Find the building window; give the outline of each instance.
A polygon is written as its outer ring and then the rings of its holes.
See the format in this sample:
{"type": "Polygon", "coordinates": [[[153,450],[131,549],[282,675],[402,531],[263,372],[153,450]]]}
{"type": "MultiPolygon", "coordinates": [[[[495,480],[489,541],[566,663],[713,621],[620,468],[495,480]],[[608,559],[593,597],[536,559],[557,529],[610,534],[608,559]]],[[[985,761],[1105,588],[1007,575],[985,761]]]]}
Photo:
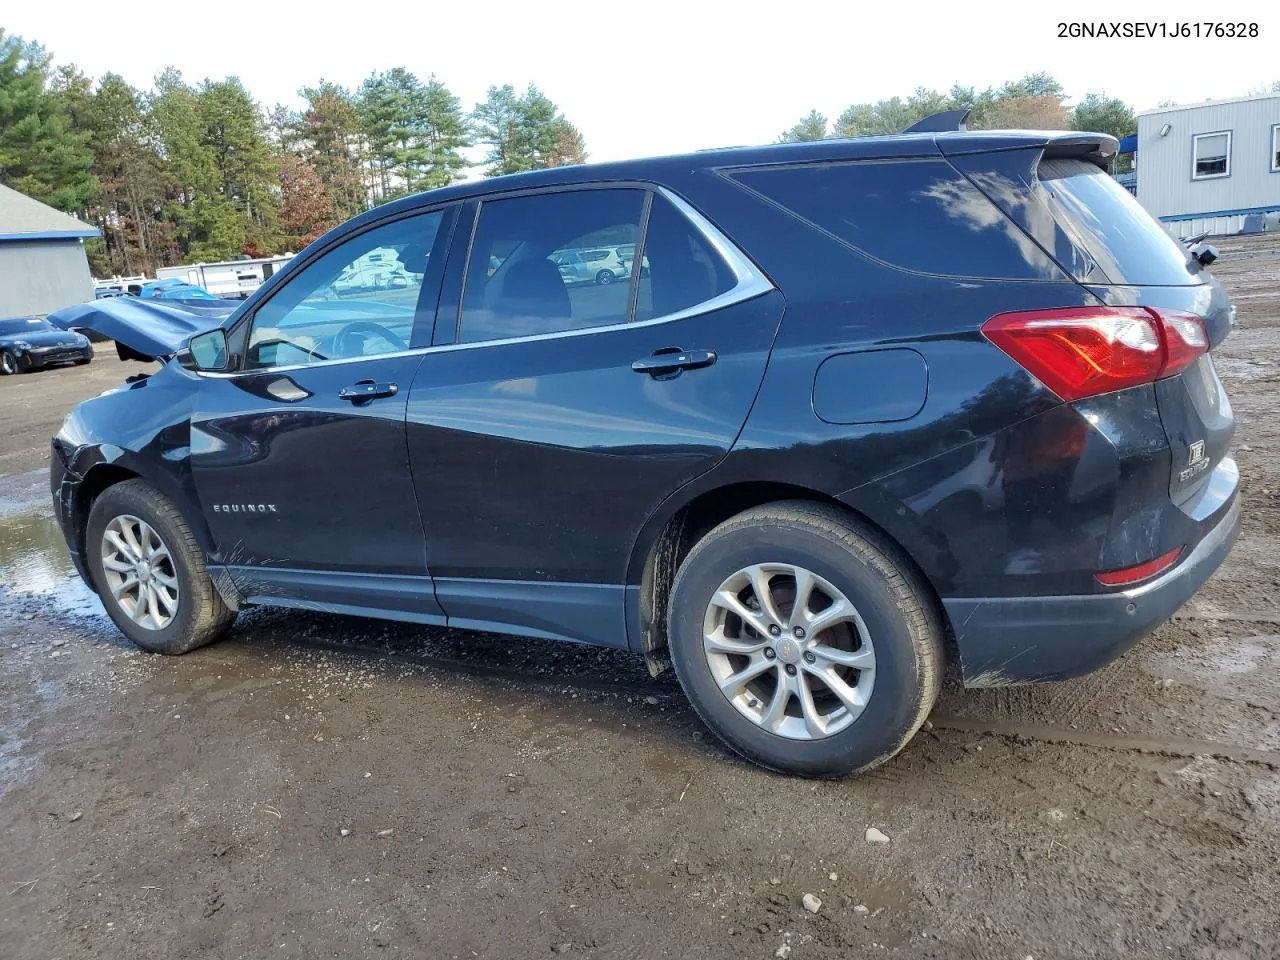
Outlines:
{"type": "Polygon", "coordinates": [[[1280,172],[1280,123],[1272,126],[1272,141],[1271,145],[1272,161],[1271,168],[1272,172],[1280,172]]]}
{"type": "Polygon", "coordinates": [[[1193,164],[1192,179],[1206,179],[1230,176],[1230,155],[1231,133],[1227,131],[1194,135],[1193,141],[1193,164]]]}

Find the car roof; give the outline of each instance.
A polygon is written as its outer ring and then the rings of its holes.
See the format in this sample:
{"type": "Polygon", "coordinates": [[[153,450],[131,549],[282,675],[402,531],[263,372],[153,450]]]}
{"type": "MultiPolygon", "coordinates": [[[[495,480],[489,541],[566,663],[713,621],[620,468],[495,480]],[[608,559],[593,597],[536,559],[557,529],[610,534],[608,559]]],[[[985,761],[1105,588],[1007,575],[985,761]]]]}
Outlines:
{"type": "Polygon", "coordinates": [[[834,138],[804,142],[718,148],[688,153],[610,162],[571,165],[463,182],[399,199],[358,216],[346,224],[356,229],[368,220],[424,206],[538,187],[563,186],[614,181],[661,181],[668,174],[762,165],[779,165],[840,160],[918,158],[1058,144],[1086,149],[1092,147],[1113,156],[1118,145],[1110,135],[1072,131],[999,130],[987,131],[956,130],[943,132],[909,133],[857,138],[834,138]]]}

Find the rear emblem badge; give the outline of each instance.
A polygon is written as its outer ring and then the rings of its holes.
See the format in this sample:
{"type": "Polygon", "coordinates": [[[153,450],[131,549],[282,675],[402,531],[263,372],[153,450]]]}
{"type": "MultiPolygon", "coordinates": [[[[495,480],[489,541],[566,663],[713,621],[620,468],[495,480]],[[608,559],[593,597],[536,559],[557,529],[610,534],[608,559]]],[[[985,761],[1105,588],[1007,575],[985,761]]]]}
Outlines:
{"type": "Polygon", "coordinates": [[[1183,484],[1208,469],[1209,463],[1206,453],[1204,439],[1189,443],[1187,467],[1178,474],[1178,481],[1183,484]]]}

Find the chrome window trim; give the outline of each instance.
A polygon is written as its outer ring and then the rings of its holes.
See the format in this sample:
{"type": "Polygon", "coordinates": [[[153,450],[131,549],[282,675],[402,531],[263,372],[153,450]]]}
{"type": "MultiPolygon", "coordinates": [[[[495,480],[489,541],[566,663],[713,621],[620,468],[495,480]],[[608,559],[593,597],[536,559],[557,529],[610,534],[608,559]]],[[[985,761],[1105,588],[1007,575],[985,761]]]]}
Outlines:
{"type": "Polygon", "coordinates": [[[664,187],[656,186],[654,190],[673,204],[723,259],[736,279],[734,286],[721,294],[678,311],[641,321],[615,323],[508,338],[431,345],[426,347],[362,357],[328,359],[311,363],[268,367],[228,372],[196,371],[199,376],[221,379],[286,373],[337,365],[437,353],[582,336],[615,330],[649,327],[678,321],[729,307],[770,292],[776,288],[736,245],[685,200],[664,187]]]}

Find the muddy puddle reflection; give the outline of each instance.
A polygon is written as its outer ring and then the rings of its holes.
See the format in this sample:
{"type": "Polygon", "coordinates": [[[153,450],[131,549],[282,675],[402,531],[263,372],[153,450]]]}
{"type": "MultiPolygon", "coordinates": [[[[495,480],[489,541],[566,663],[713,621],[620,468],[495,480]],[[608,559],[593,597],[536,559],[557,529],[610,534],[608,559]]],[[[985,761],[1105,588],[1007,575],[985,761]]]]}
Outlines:
{"type": "Polygon", "coordinates": [[[0,582],[1,600],[30,599],[61,614],[106,616],[100,602],[76,574],[60,531],[53,517],[46,476],[42,470],[30,474],[0,478],[0,582]]]}

